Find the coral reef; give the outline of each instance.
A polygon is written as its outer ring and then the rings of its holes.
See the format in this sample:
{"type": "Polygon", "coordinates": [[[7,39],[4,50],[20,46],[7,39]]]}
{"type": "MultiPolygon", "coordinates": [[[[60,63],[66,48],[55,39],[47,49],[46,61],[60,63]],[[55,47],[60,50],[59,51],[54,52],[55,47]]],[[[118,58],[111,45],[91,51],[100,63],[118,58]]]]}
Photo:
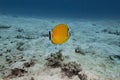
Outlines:
{"type": "MultiPolygon", "coordinates": [[[[35,65],[35,62],[32,60],[28,62],[16,62],[16,63],[12,63],[13,61],[11,62],[12,64],[11,64],[11,68],[8,68],[5,66],[0,65],[1,67],[0,71],[1,71],[1,73],[3,78],[15,78],[15,77],[21,77],[24,76],[25,73],[28,73],[28,71],[27,68],[31,67],[35,65]],[[11,69],[12,68],[12,69],[11,69]]],[[[11,61],[11,60],[10,60],[11,61]]],[[[9,64],[10,64],[10,63],[9,64]]]]}
{"type": "Polygon", "coordinates": [[[61,50],[57,52],[56,53],[56,54],[51,53],[51,55],[46,58],[47,62],[46,65],[54,68],[56,67],[60,67],[61,66],[64,59],[62,55],[61,50]]]}
{"type": "Polygon", "coordinates": [[[78,75],[79,72],[82,71],[81,65],[76,63],[77,62],[72,62],[64,63],[65,56],[62,55],[61,50],[60,50],[54,54],[52,53],[46,58],[47,62],[46,65],[52,67],[53,68],[60,67],[61,68],[61,72],[65,74],[64,75],[68,76],[70,78],[74,75],[78,75]]]}
{"type": "Polygon", "coordinates": [[[28,73],[29,72],[24,69],[14,68],[15,69],[11,69],[11,75],[10,73],[7,77],[11,78],[24,76],[24,73],[28,73]]]}
{"type": "Polygon", "coordinates": [[[61,68],[62,72],[64,72],[66,76],[67,74],[68,77],[72,77],[74,75],[78,75],[78,74],[81,70],[82,72],[81,65],[76,63],[77,62],[70,62],[68,63],[64,63],[61,68]]]}
{"type": "Polygon", "coordinates": [[[80,80],[87,80],[87,75],[83,73],[79,73],[78,76],[80,80]]]}

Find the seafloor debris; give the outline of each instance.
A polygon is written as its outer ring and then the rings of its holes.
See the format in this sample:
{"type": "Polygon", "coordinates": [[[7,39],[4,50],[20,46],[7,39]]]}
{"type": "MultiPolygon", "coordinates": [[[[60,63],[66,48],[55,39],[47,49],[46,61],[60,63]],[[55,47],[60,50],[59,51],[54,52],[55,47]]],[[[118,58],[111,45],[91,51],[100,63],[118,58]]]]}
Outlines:
{"type": "Polygon", "coordinates": [[[81,53],[81,52],[78,46],[75,50],[76,53],[81,53]]]}
{"type": "Polygon", "coordinates": [[[79,53],[80,54],[85,55],[85,53],[81,48],[77,47],[76,49],[75,47],[75,53],[79,53]]]}
{"type": "Polygon", "coordinates": [[[41,35],[39,36],[44,37],[49,37],[49,35],[45,33],[41,33],[41,35]]]}
{"type": "Polygon", "coordinates": [[[97,26],[94,22],[92,25],[93,26],[97,26]]]}
{"type": "Polygon", "coordinates": [[[8,76],[11,72],[11,70],[7,68],[4,67],[6,66],[1,66],[0,69],[0,77],[4,78],[8,76]]]}
{"type": "Polygon", "coordinates": [[[24,63],[24,67],[28,68],[35,65],[35,63],[32,59],[30,62],[26,62],[24,63]]]}
{"type": "Polygon", "coordinates": [[[120,55],[111,55],[108,57],[112,60],[120,60],[120,55]]]}
{"type": "Polygon", "coordinates": [[[19,28],[15,31],[20,32],[24,32],[24,29],[19,28]]]}
{"type": "Polygon", "coordinates": [[[109,34],[120,35],[120,31],[116,29],[117,30],[112,30],[104,29],[101,31],[109,34]]]}
{"type": "Polygon", "coordinates": [[[28,73],[29,72],[24,69],[14,68],[15,69],[11,69],[11,75],[10,73],[7,77],[11,78],[24,76],[24,73],[28,73]]]}
{"type": "Polygon", "coordinates": [[[4,54],[0,53],[0,57],[1,56],[4,54]]]}
{"type": "Polygon", "coordinates": [[[24,42],[19,42],[15,45],[17,45],[17,50],[22,51],[25,49],[22,47],[24,44],[24,42]]]}
{"type": "Polygon", "coordinates": [[[49,62],[46,63],[46,65],[54,68],[55,67],[60,67],[61,66],[64,59],[62,55],[61,50],[55,53],[56,54],[51,53],[50,56],[49,56],[45,59],[49,62]]]}
{"type": "Polygon", "coordinates": [[[78,76],[80,80],[101,80],[98,78],[100,77],[88,71],[82,71],[78,73],[78,76]]]}
{"type": "Polygon", "coordinates": [[[34,77],[30,77],[32,78],[29,80],[35,80],[34,77]]]}
{"type": "Polygon", "coordinates": [[[5,25],[0,24],[0,29],[6,29],[11,28],[11,26],[5,25]]]}
{"type": "Polygon", "coordinates": [[[15,36],[15,38],[20,39],[35,39],[39,37],[32,35],[25,35],[19,34],[15,36]]]}
{"type": "Polygon", "coordinates": [[[11,57],[7,55],[8,56],[4,56],[7,58],[5,58],[7,63],[10,64],[13,62],[11,57]]]}
{"type": "Polygon", "coordinates": [[[21,35],[17,35],[16,37],[15,35],[15,38],[20,39],[25,38],[21,35]]]}
{"type": "Polygon", "coordinates": [[[81,65],[76,63],[77,62],[71,62],[67,63],[63,63],[62,67],[61,68],[62,72],[64,72],[66,76],[67,75],[68,77],[72,77],[74,75],[78,75],[78,74],[81,70],[82,72],[81,65]]]}

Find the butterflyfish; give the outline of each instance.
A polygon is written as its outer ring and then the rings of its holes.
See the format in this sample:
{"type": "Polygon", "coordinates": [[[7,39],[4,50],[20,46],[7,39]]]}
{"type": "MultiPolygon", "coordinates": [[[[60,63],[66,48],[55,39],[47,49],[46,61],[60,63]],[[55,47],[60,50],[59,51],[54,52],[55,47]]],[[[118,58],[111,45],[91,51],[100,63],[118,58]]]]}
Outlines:
{"type": "Polygon", "coordinates": [[[49,33],[49,38],[53,44],[62,44],[66,42],[69,38],[70,37],[68,25],[66,24],[59,24],[55,26],[49,33]]]}

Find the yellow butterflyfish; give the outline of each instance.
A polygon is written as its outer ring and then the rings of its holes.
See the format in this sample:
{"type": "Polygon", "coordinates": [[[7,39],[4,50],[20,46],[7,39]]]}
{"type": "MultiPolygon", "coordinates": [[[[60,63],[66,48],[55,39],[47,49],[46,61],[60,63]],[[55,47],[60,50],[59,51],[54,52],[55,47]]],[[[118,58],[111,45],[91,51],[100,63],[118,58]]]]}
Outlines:
{"type": "Polygon", "coordinates": [[[49,33],[49,38],[53,44],[62,44],[66,42],[69,38],[70,37],[68,25],[66,24],[59,24],[55,26],[49,33]]]}

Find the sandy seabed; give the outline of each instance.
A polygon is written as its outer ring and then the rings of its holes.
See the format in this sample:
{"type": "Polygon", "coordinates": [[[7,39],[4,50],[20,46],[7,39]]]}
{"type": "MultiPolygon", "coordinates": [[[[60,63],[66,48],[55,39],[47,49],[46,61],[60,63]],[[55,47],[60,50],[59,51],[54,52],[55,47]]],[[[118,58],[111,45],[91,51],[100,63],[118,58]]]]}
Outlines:
{"type": "Polygon", "coordinates": [[[67,62],[73,61],[81,65],[82,71],[83,74],[84,72],[87,76],[87,80],[120,80],[120,20],[114,20],[104,19],[100,20],[94,19],[95,20],[87,19],[68,19],[62,18],[64,19],[52,18],[53,19],[47,18],[37,18],[10,16],[1,15],[0,18],[0,75],[1,79],[0,80],[82,80],[77,76],[75,75],[70,78],[66,76],[62,73],[60,68],[52,68],[45,66],[46,62],[45,58],[52,53],[55,53],[61,50],[63,55],[69,57],[64,61],[67,62]],[[70,31],[71,35],[69,40],[64,44],[60,45],[56,45],[52,44],[50,40],[49,41],[48,32],[56,25],[61,23],[63,23],[68,24],[70,31]],[[24,69],[19,75],[15,76],[15,73],[12,77],[11,69],[24,69]],[[27,67],[26,67],[22,65],[27,62],[31,62],[31,65],[27,65],[27,67]],[[78,52],[75,50],[79,48],[78,52]]]}

